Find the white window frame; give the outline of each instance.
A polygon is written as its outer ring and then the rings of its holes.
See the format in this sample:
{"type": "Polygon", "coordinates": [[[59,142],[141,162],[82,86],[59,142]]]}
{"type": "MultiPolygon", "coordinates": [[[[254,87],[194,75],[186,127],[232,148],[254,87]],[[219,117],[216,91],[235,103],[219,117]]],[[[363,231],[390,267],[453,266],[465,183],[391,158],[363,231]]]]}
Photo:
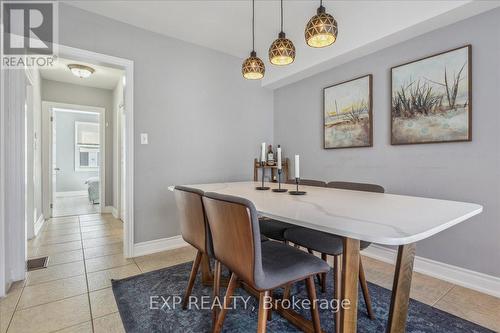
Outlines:
{"type": "Polygon", "coordinates": [[[74,150],[75,162],[74,160],[75,165],[74,167],[75,171],[80,172],[99,171],[99,166],[93,167],[82,167],[80,164],[80,152],[79,148],[85,147],[91,149],[96,149],[99,155],[99,159],[98,163],[100,163],[100,159],[102,158],[101,147],[101,139],[100,134],[99,123],[79,121],[74,121],[75,135],[74,150]],[[88,144],[89,145],[78,143],[78,125],[96,125],[99,136],[99,144],[96,145],[88,144]]]}

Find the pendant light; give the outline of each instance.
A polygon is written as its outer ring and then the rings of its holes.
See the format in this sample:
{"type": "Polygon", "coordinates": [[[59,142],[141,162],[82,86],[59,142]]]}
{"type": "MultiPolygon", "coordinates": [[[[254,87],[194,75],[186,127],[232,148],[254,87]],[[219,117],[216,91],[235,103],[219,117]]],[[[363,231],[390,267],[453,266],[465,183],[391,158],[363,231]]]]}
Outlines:
{"type": "Polygon", "coordinates": [[[320,0],[320,6],[317,10],[317,14],[310,19],[306,26],[305,31],[305,38],[306,42],[310,47],[319,48],[325,47],[331,45],[336,41],[338,30],[337,23],[333,16],[325,12],[325,8],[322,4],[322,0],[320,0]]]}
{"type": "Polygon", "coordinates": [[[242,74],[245,79],[255,80],[263,78],[265,73],[265,66],[262,60],[258,58],[255,49],[255,0],[252,0],[252,50],[250,54],[250,57],[245,60],[242,65],[242,74]]]}
{"type": "Polygon", "coordinates": [[[277,39],[272,43],[269,49],[269,58],[271,63],[275,65],[286,65],[290,64],[294,61],[295,57],[295,47],[292,41],[286,38],[285,34],[283,31],[283,0],[281,0],[281,30],[279,34],[277,39]]]}

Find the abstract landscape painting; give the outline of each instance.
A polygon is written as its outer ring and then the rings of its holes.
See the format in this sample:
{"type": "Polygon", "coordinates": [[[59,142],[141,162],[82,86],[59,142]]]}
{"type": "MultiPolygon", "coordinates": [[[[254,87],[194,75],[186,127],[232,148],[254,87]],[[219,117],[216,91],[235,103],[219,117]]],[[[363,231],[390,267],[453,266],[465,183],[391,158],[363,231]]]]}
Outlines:
{"type": "Polygon", "coordinates": [[[368,75],[331,86],[324,89],[324,149],[339,148],[362,147],[372,146],[372,76],[368,75]]]}
{"type": "Polygon", "coordinates": [[[392,117],[391,132],[391,143],[395,145],[400,144],[432,143],[436,142],[471,141],[471,70],[470,65],[471,45],[463,47],[392,68],[392,99],[391,113],[392,117]]]}

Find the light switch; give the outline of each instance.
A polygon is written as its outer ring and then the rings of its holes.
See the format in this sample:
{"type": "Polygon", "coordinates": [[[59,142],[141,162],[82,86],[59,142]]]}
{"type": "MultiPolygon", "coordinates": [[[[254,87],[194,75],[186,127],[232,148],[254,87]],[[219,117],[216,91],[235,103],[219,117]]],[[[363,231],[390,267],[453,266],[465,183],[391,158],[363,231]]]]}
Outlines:
{"type": "Polygon", "coordinates": [[[144,144],[148,144],[148,134],[146,133],[141,133],[141,144],[146,145],[144,144]]]}

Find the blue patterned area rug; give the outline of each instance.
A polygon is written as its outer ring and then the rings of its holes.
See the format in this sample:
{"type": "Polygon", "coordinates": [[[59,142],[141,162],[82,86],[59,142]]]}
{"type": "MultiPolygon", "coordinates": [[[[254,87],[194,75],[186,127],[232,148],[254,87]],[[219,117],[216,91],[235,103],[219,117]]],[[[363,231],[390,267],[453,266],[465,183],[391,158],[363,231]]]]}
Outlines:
{"type": "MultiPolygon", "coordinates": [[[[211,332],[211,288],[202,286],[198,275],[192,295],[190,308],[183,311],[180,303],[187,283],[192,263],[187,263],[120,280],[115,280],[112,284],[115,297],[126,332],[211,332]]],[[[494,332],[485,328],[417,301],[411,299],[406,332],[421,333],[425,332],[440,333],[467,332],[494,332]]],[[[251,297],[243,290],[238,289],[231,304],[234,309],[230,309],[224,323],[224,332],[256,332],[258,312],[258,300],[251,297]]],[[[371,321],[366,313],[364,301],[360,293],[358,313],[358,332],[385,332],[391,294],[389,290],[370,283],[369,288],[376,319],[371,321]]],[[[299,332],[296,328],[274,312],[271,320],[267,322],[267,332],[299,332]]],[[[320,303],[321,327],[327,332],[334,332],[333,311],[327,308],[325,303],[320,303]]],[[[297,300],[307,299],[305,283],[296,283],[293,293],[297,300]]],[[[331,300],[333,293],[333,283],[328,283],[329,287],[326,293],[318,292],[318,298],[324,298],[324,302],[331,300]]],[[[305,317],[310,318],[310,311],[299,304],[298,309],[305,317]]],[[[226,290],[221,287],[221,296],[226,290]]],[[[332,281],[331,271],[328,280],[332,281]]]]}

